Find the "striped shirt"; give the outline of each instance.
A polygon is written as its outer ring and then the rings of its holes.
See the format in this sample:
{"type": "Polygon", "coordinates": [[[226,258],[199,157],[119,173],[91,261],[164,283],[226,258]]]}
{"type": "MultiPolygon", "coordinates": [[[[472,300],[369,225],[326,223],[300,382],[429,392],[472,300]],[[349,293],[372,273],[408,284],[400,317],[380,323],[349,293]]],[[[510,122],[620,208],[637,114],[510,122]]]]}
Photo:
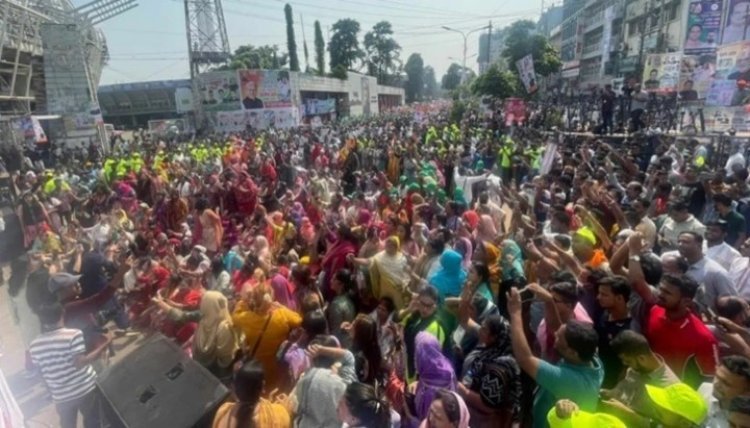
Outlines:
{"type": "Polygon", "coordinates": [[[40,369],[43,378],[55,402],[63,402],[79,398],[92,391],[95,387],[96,374],[91,365],[87,365],[81,368],[75,368],[74,359],[79,355],[85,354],[86,350],[82,331],[77,329],[60,328],[43,334],[33,340],[29,348],[32,362],[40,369]]]}

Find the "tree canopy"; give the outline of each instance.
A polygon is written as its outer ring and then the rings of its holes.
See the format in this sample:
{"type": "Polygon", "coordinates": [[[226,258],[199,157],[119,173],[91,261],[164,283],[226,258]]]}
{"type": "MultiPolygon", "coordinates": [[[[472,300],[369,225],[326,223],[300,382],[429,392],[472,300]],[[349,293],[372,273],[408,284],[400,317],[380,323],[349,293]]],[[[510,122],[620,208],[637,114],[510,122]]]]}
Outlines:
{"type": "Polygon", "coordinates": [[[521,20],[513,23],[507,30],[505,41],[505,48],[501,54],[508,62],[510,69],[517,73],[516,62],[527,55],[532,54],[534,65],[535,73],[545,77],[560,70],[562,65],[559,54],[549,42],[547,38],[540,34],[535,33],[536,26],[532,21],[526,20],[521,20]]]}
{"type": "Polygon", "coordinates": [[[499,65],[492,65],[486,72],[480,75],[472,82],[471,89],[475,95],[486,95],[501,98],[506,98],[516,96],[520,91],[519,79],[512,71],[501,71],[499,65]]]}
{"type": "Polygon", "coordinates": [[[392,29],[392,25],[387,21],[380,21],[373,26],[372,30],[365,34],[363,44],[366,57],[367,70],[369,75],[377,77],[379,83],[386,84],[390,82],[389,76],[396,75],[400,69],[401,63],[399,56],[400,55],[401,47],[392,36],[394,33],[392,29]]]}
{"type": "MultiPolygon", "coordinates": [[[[446,90],[453,90],[457,88],[462,82],[462,71],[463,67],[456,63],[452,63],[445,74],[442,78],[442,88],[446,90]]],[[[470,81],[475,77],[475,73],[471,69],[467,68],[463,71],[466,75],[465,81],[470,81]]]]}
{"type": "Polygon", "coordinates": [[[297,55],[297,47],[295,37],[294,29],[293,14],[291,5],[287,3],[284,7],[285,19],[286,23],[287,45],[289,55],[290,71],[300,71],[298,56],[297,55]]]}
{"type": "Polygon", "coordinates": [[[424,63],[420,53],[414,53],[409,56],[404,67],[404,70],[407,75],[407,79],[405,83],[405,101],[408,103],[421,100],[423,95],[424,87],[424,63]]]}
{"type": "Polygon", "coordinates": [[[423,79],[424,89],[423,96],[429,98],[436,98],[438,94],[438,89],[439,89],[434,68],[430,66],[425,66],[423,72],[423,79]]]}
{"type": "Polygon", "coordinates": [[[325,75],[325,43],[322,32],[320,23],[317,19],[314,24],[314,41],[315,53],[316,73],[321,76],[325,75]]]}
{"type": "Polygon", "coordinates": [[[364,57],[364,52],[360,49],[358,39],[358,34],[360,30],[360,24],[355,20],[349,18],[338,20],[332,27],[332,35],[328,45],[328,49],[330,54],[330,64],[332,71],[340,66],[347,70],[352,69],[354,65],[364,57]]]}
{"type": "Polygon", "coordinates": [[[219,70],[254,69],[277,69],[282,68],[287,65],[288,57],[286,53],[280,53],[278,46],[274,45],[255,46],[249,45],[242,45],[235,50],[226,66],[216,68],[219,70]]]}

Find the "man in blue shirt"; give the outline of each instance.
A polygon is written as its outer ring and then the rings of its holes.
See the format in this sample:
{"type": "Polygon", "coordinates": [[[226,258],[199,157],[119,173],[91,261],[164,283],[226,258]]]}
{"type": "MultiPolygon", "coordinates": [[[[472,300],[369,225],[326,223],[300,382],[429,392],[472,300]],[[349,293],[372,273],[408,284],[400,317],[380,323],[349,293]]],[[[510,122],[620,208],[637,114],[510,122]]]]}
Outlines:
{"type": "MultiPolygon", "coordinates": [[[[604,374],[602,364],[596,354],[598,335],[592,326],[573,320],[561,325],[555,333],[555,349],[563,359],[554,365],[544,361],[534,356],[526,339],[521,311],[521,299],[518,289],[512,288],[508,298],[508,310],[511,322],[511,333],[513,353],[519,365],[538,385],[533,404],[533,428],[548,428],[546,415],[558,400],[567,399],[576,403],[582,410],[592,412],[596,411],[600,388],[604,374]]],[[[538,286],[530,287],[544,303],[547,310],[556,314],[555,302],[550,293],[538,286]]]]}

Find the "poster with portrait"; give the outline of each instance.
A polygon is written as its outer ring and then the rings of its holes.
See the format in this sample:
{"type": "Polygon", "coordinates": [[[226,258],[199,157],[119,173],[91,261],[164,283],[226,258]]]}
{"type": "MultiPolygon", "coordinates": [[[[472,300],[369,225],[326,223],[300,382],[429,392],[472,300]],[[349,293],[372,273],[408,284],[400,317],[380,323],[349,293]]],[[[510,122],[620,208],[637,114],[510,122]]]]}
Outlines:
{"type": "Polygon", "coordinates": [[[688,6],[688,16],[683,53],[693,55],[714,52],[718,44],[721,27],[723,8],[722,10],[723,0],[691,0],[688,6]]]}
{"type": "Polygon", "coordinates": [[[750,103],[750,41],[744,41],[728,45],[720,46],[717,51],[716,72],[707,97],[706,104],[716,106],[738,106],[750,103]]]}
{"type": "Polygon", "coordinates": [[[290,107],[293,105],[292,98],[293,90],[290,78],[290,72],[285,70],[238,70],[238,80],[240,83],[242,108],[246,110],[290,107]]]}
{"type": "Polygon", "coordinates": [[[726,19],[722,35],[722,40],[721,44],[724,45],[746,40],[750,34],[750,0],[728,0],[726,19]]]}
{"type": "Polygon", "coordinates": [[[643,70],[643,87],[646,91],[662,93],[672,92],[677,90],[679,82],[682,63],[681,61],[682,53],[666,53],[664,54],[650,54],[646,59],[643,70]]]}
{"type": "Polygon", "coordinates": [[[716,69],[716,54],[709,54],[699,55],[683,55],[681,59],[680,78],[678,89],[678,96],[680,101],[685,102],[694,102],[705,99],[709,91],[716,69]]]}
{"type": "Polygon", "coordinates": [[[526,105],[524,100],[517,98],[509,98],[505,100],[503,111],[504,111],[505,125],[507,126],[511,126],[515,124],[521,124],[525,122],[526,118],[526,105]]]}
{"type": "Polygon", "coordinates": [[[228,133],[245,131],[248,126],[254,129],[266,129],[270,128],[283,129],[287,129],[299,125],[299,112],[297,108],[293,107],[283,107],[281,108],[270,108],[241,110],[218,112],[216,115],[216,129],[222,132],[228,133]]]}
{"type": "Polygon", "coordinates": [[[533,60],[533,57],[530,53],[516,62],[516,66],[527,93],[532,94],[536,92],[538,88],[536,78],[533,60]]]}
{"type": "Polygon", "coordinates": [[[704,123],[707,132],[724,132],[733,129],[739,132],[750,132],[750,105],[735,107],[706,107],[704,110],[704,123]]]}
{"type": "Polygon", "coordinates": [[[219,111],[229,111],[239,109],[239,88],[236,77],[235,71],[214,71],[201,74],[197,77],[197,82],[202,108],[206,111],[210,112],[219,111]]]}

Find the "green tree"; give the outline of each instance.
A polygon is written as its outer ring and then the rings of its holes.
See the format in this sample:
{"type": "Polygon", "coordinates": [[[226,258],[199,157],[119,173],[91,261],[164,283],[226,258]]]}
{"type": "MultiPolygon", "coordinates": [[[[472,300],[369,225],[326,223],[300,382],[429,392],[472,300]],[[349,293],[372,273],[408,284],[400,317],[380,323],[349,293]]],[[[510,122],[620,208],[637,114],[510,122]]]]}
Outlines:
{"type": "Polygon", "coordinates": [[[423,93],[424,97],[431,98],[436,98],[438,94],[438,85],[434,68],[430,66],[426,66],[423,70],[423,79],[424,89],[423,93]]]}
{"type": "Polygon", "coordinates": [[[242,45],[235,50],[226,66],[217,67],[218,70],[255,69],[276,69],[284,67],[286,65],[288,58],[286,53],[279,53],[279,48],[275,45],[266,45],[257,47],[250,45],[242,45]]]}
{"type": "Polygon", "coordinates": [[[462,72],[462,66],[456,63],[452,63],[449,67],[446,73],[442,78],[442,88],[448,90],[453,90],[457,88],[462,82],[462,74],[465,74],[465,82],[469,82],[475,77],[475,73],[471,69],[467,68],[462,72]]]}
{"type": "Polygon", "coordinates": [[[535,33],[536,24],[528,20],[521,20],[513,23],[507,30],[505,41],[505,48],[501,54],[507,61],[510,69],[517,74],[516,62],[530,53],[533,58],[535,73],[545,77],[560,70],[562,65],[559,54],[549,42],[547,38],[540,34],[535,33]]]}
{"type": "Polygon", "coordinates": [[[486,72],[479,76],[472,82],[471,91],[476,95],[486,95],[501,98],[506,98],[514,96],[519,93],[519,79],[515,74],[509,71],[501,71],[497,65],[492,65],[486,72]]]}
{"type": "Polygon", "coordinates": [[[401,47],[392,37],[393,33],[392,26],[389,21],[380,21],[373,26],[373,29],[365,34],[363,43],[366,56],[366,61],[369,74],[378,78],[379,83],[384,84],[389,83],[388,76],[397,74],[401,65],[399,57],[401,47]]]}
{"type": "Polygon", "coordinates": [[[287,3],[284,7],[285,18],[286,22],[287,46],[289,55],[290,69],[292,71],[300,71],[297,53],[297,49],[295,37],[292,10],[291,5],[287,3]]]}
{"type": "Polygon", "coordinates": [[[320,23],[317,19],[314,24],[314,43],[315,51],[316,71],[317,75],[321,76],[325,76],[325,43],[322,32],[320,23]]]}
{"type": "Polygon", "coordinates": [[[406,102],[409,103],[421,100],[424,90],[424,63],[420,53],[412,53],[407,60],[404,69],[407,75],[407,79],[405,83],[405,94],[406,102]]]}
{"type": "Polygon", "coordinates": [[[333,33],[329,42],[328,47],[330,55],[330,64],[332,71],[339,66],[343,66],[346,70],[352,69],[355,63],[364,57],[364,52],[360,49],[358,39],[358,34],[360,30],[360,24],[355,20],[349,18],[338,20],[332,27],[333,33]]]}

